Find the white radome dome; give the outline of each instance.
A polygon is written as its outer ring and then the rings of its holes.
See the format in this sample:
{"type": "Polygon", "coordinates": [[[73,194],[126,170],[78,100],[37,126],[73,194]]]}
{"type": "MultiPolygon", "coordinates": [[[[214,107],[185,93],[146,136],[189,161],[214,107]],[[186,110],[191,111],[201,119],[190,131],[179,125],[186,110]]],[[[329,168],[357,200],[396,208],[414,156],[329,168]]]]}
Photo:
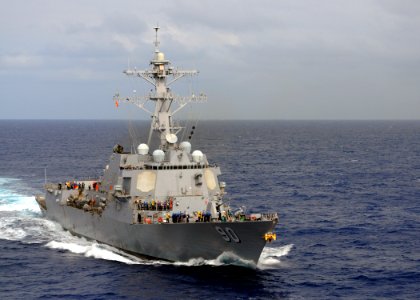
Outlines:
{"type": "Polygon", "coordinates": [[[192,155],[193,161],[197,163],[202,162],[204,156],[202,152],[200,150],[196,150],[194,151],[193,151],[192,155]]]}
{"type": "Polygon", "coordinates": [[[158,52],[156,55],[156,60],[159,61],[164,61],[165,59],[164,53],[162,52],[158,52]]]}
{"type": "Polygon", "coordinates": [[[191,151],[191,143],[187,141],[182,141],[184,142],[181,142],[179,146],[180,148],[181,149],[187,152],[188,153],[192,152],[191,151]]]}
{"type": "Polygon", "coordinates": [[[139,144],[139,147],[138,145],[137,150],[139,154],[144,155],[148,154],[149,150],[149,148],[147,144],[141,143],[143,144],[139,144]]]}
{"type": "Polygon", "coordinates": [[[165,156],[164,152],[162,150],[158,149],[153,151],[153,160],[157,163],[159,163],[163,161],[165,156]]]}
{"type": "Polygon", "coordinates": [[[175,144],[176,143],[178,139],[176,135],[174,134],[167,134],[166,137],[167,142],[171,144],[175,144]]]}

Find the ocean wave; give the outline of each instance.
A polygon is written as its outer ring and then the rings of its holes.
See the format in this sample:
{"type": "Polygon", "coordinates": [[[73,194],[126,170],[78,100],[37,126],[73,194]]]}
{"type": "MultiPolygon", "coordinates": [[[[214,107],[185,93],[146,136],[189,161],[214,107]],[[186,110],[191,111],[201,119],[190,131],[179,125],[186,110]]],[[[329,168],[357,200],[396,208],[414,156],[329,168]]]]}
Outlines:
{"type": "Polygon", "coordinates": [[[42,232],[45,227],[48,226],[49,221],[39,218],[40,214],[40,210],[33,196],[23,195],[15,191],[22,183],[20,180],[11,178],[0,178],[0,239],[31,242],[38,242],[38,237],[42,236],[42,232]]]}
{"type": "Polygon", "coordinates": [[[294,246],[293,244],[289,244],[287,245],[276,247],[270,247],[266,246],[263,250],[260,257],[258,264],[258,268],[263,270],[270,269],[275,269],[280,268],[285,266],[283,262],[282,263],[281,258],[288,255],[293,248],[294,246]]]}
{"type": "Polygon", "coordinates": [[[40,209],[35,200],[35,196],[30,196],[19,194],[21,193],[16,192],[17,187],[22,184],[20,180],[16,179],[8,178],[0,178],[0,212],[12,212],[23,213],[27,212],[34,213],[40,213],[40,209]]]}
{"type": "Polygon", "coordinates": [[[257,265],[251,261],[245,260],[230,252],[225,252],[220,255],[216,259],[208,260],[201,258],[194,258],[184,262],[172,262],[156,259],[144,259],[127,253],[111,246],[73,236],[69,239],[60,241],[50,241],[45,246],[52,249],[62,250],[92,258],[115,261],[126,264],[151,265],[159,266],[160,265],[169,265],[187,267],[214,266],[214,267],[230,265],[262,270],[272,269],[276,269],[280,267],[284,267],[280,259],[288,254],[294,246],[292,244],[278,247],[265,247],[261,255],[261,257],[257,265]]]}
{"type": "Polygon", "coordinates": [[[85,255],[85,257],[89,257],[106,260],[116,261],[127,264],[145,264],[145,260],[129,254],[119,250],[115,248],[104,244],[100,244],[94,241],[88,241],[82,238],[72,237],[75,239],[72,241],[55,241],[55,240],[48,242],[45,246],[51,249],[55,249],[68,251],[72,253],[85,255]]]}

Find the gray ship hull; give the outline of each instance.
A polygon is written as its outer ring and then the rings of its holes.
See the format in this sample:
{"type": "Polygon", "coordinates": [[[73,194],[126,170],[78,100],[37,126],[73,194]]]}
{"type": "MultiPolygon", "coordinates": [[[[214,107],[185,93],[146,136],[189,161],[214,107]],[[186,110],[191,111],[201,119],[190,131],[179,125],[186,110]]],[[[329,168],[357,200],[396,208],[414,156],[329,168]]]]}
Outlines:
{"type": "Polygon", "coordinates": [[[47,197],[46,202],[47,210],[41,207],[46,217],[61,224],[63,228],[75,234],[107,244],[126,251],[140,255],[158,258],[171,261],[187,261],[194,258],[215,259],[224,253],[232,253],[243,259],[257,263],[260,255],[266,243],[264,234],[274,229],[275,221],[214,222],[145,224],[131,224],[119,221],[105,214],[100,215],[78,209],[70,206],[62,205],[51,197],[47,197]]]}

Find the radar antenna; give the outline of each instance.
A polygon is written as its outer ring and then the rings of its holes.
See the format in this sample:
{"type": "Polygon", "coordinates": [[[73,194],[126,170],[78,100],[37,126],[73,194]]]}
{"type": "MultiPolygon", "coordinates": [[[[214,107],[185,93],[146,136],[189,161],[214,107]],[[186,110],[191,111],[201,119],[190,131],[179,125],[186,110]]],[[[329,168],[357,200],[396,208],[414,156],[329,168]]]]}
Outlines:
{"type": "Polygon", "coordinates": [[[149,145],[153,132],[157,133],[160,137],[160,148],[166,150],[175,146],[175,140],[174,136],[183,128],[174,124],[172,116],[179,111],[189,103],[194,102],[203,102],[207,101],[207,96],[202,93],[197,95],[193,94],[189,96],[179,96],[172,93],[169,86],[179,79],[186,76],[190,76],[198,74],[198,70],[181,70],[175,69],[170,65],[170,61],[166,60],[164,54],[159,49],[160,43],[158,37],[159,26],[154,27],[155,33],[155,54],[153,58],[150,62],[151,68],[147,70],[127,69],[122,72],[128,76],[140,77],[154,86],[154,89],[148,95],[140,96],[134,95],[131,97],[120,97],[119,92],[114,95],[114,101],[123,103],[126,102],[133,104],[150,114],[152,119],[148,143],[149,145]],[[153,112],[148,110],[144,105],[150,101],[155,102],[155,107],[153,112]],[[174,103],[178,106],[172,112],[172,106],[174,103]]]}
{"type": "Polygon", "coordinates": [[[158,39],[158,32],[160,28],[161,27],[157,26],[155,28],[154,26],[155,34],[155,43],[154,41],[155,49],[155,53],[158,53],[159,51],[159,45],[160,43],[158,39]]]}

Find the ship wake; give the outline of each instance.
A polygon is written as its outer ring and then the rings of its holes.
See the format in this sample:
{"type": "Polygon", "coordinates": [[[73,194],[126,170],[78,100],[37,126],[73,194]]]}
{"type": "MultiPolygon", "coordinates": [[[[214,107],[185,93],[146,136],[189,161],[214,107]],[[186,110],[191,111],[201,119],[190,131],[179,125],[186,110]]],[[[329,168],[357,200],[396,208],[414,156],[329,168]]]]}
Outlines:
{"type": "Polygon", "coordinates": [[[265,247],[257,265],[251,261],[244,260],[230,252],[224,253],[214,260],[207,260],[200,258],[192,259],[187,262],[172,262],[156,259],[145,259],[132,255],[108,245],[102,244],[95,241],[87,240],[81,237],[77,237],[62,229],[60,225],[54,222],[44,219],[34,197],[19,192],[23,184],[20,180],[0,178],[0,239],[22,242],[28,244],[39,244],[45,247],[56,250],[65,251],[91,258],[115,261],[126,264],[155,265],[169,265],[187,267],[212,266],[222,266],[231,265],[263,270],[267,269],[278,268],[284,266],[281,259],[289,253],[292,249],[293,245],[280,246],[276,247],[265,247]]]}
{"type": "Polygon", "coordinates": [[[187,262],[175,262],[174,265],[181,266],[201,266],[205,265],[212,266],[224,266],[228,265],[244,267],[254,269],[258,269],[263,270],[280,268],[285,266],[281,259],[289,253],[293,247],[293,243],[289,245],[274,247],[265,247],[263,250],[257,265],[252,261],[243,259],[231,252],[226,252],[221,254],[220,256],[213,260],[207,260],[200,258],[196,259],[192,259],[187,262]]]}

